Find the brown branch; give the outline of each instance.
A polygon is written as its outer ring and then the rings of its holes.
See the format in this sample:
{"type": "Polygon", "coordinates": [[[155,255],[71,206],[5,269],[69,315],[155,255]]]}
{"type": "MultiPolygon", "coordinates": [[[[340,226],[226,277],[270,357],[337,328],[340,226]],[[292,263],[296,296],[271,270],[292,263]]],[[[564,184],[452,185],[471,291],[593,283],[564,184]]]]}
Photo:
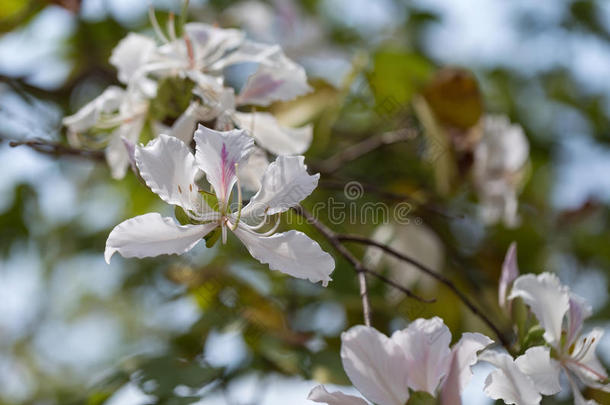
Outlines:
{"type": "Polygon", "coordinates": [[[353,242],[376,247],[397,258],[414,266],[423,272],[446,286],[469,308],[471,312],[482,320],[496,334],[502,345],[508,348],[510,343],[498,327],[462,292],[460,291],[454,283],[443,275],[438,273],[416,260],[397,251],[386,245],[364,237],[354,235],[334,234],[339,241],[346,242],[353,242]]]}
{"type": "Polygon", "coordinates": [[[416,130],[411,128],[404,128],[399,130],[386,132],[378,135],[369,137],[362,141],[343,150],[315,165],[314,168],[321,173],[328,174],[334,173],[346,164],[355,160],[383,146],[411,140],[417,137],[418,134],[416,130]]]}
{"type": "Polygon", "coordinates": [[[352,265],[359,276],[361,291],[361,296],[363,303],[363,310],[365,319],[365,323],[370,324],[370,306],[366,289],[366,285],[365,274],[368,274],[393,287],[400,291],[409,297],[425,303],[431,303],[435,301],[434,299],[425,299],[413,293],[413,292],[390,279],[364,266],[341,242],[338,238],[338,234],[319,221],[310,213],[301,206],[292,208],[295,212],[304,218],[320,232],[329,242],[337,252],[347,260],[352,265]],[[364,289],[363,286],[363,278],[364,280],[364,289]]]}
{"type": "Polygon", "coordinates": [[[19,141],[13,140],[8,142],[10,147],[26,146],[38,152],[56,157],[59,156],[69,156],[83,158],[101,162],[105,160],[104,151],[80,149],[71,147],[61,143],[42,140],[27,140],[19,141]]]}

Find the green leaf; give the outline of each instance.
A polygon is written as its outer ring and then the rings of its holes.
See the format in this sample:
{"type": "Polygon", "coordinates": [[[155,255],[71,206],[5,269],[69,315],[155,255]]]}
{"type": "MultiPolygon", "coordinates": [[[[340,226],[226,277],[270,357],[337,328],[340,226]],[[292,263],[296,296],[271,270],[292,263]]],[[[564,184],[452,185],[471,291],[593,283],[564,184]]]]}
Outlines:
{"type": "Polygon", "coordinates": [[[205,236],[204,238],[206,242],[206,247],[209,248],[213,247],[219,239],[221,235],[222,231],[220,227],[218,227],[212,231],[205,236]]]}
{"type": "Polygon", "coordinates": [[[394,50],[385,50],[378,53],[374,56],[374,71],[368,74],[368,79],[377,103],[377,108],[380,114],[394,115],[407,106],[413,96],[428,79],[432,70],[432,65],[420,55],[394,50]]]}
{"type": "Polygon", "coordinates": [[[417,391],[412,393],[410,398],[406,405],[437,405],[437,400],[433,396],[426,392],[417,391]]]}
{"type": "Polygon", "coordinates": [[[192,91],[195,85],[193,81],[176,77],[168,77],[160,81],[156,98],[151,101],[149,113],[152,118],[162,122],[168,119],[176,119],[186,110],[192,99],[192,91]]]}
{"type": "Polygon", "coordinates": [[[193,220],[191,219],[181,207],[177,206],[175,206],[174,213],[176,219],[181,225],[185,225],[194,224],[193,220]]]}

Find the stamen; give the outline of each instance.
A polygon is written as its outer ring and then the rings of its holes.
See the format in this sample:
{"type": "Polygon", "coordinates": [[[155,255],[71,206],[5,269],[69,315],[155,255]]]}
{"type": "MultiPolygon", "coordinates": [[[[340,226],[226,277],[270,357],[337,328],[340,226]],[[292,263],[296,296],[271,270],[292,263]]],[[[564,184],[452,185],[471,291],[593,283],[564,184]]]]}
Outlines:
{"type": "Polygon", "coordinates": [[[151,6],[149,9],[149,18],[152,26],[156,34],[164,43],[168,43],[170,42],[161,29],[157,19],[156,16],[154,8],[151,6]]]}
{"type": "Polygon", "coordinates": [[[188,57],[189,61],[189,67],[194,70],[195,64],[195,57],[193,48],[192,43],[189,37],[185,34],[183,36],[185,43],[188,57]]]}
{"type": "Polygon", "coordinates": [[[266,223],[267,218],[267,214],[265,213],[263,218],[259,224],[253,226],[249,226],[247,227],[251,230],[257,230],[262,228],[266,223]]]}
{"type": "Polygon", "coordinates": [[[270,236],[274,234],[277,230],[281,222],[280,217],[280,215],[278,215],[276,219],[276,223],[274,224],[273,228],[268,231],[264,233],[258,234],[261,236],[270,236]]]}
{"type": "Polygon", "coordinates": [[[572,359],[567,359],[566,361],[571,363],[594,375],[598,380],[603,381],[607,379],[607,377],[594,370],[588,366],[572,359]]]}
{"type": "Polygon", "coordinates": [[[169,36],[172,41],[176,41],[177,37],[176,38],[175,20],[175,16],[173,12],[170,12],[168,19],[168,26],[167,28],[169,36]]]}
{"type": "Polygon", "coordinates": [[[182,193],[182,189],[181,189],[180,185],[178,185],[178,189],[179,193],[182,193]]]}

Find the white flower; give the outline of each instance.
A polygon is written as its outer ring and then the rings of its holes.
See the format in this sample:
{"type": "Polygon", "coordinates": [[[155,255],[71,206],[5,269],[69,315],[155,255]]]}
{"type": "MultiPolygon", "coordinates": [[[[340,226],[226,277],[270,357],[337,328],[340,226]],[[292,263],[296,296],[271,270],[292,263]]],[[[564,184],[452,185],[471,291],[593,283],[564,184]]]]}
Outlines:
{"type": "MultiPolygon", "coordinates": [[[[406,329],[396,332],[389,338],[373,328],[364,326],[356,326],[342,334],[341,356],[344,368],[353,385],[370,401],[378,405],[405,405],[410,398],[409,389],[416,391],[424,391],[435,396],[444,383],[452,366],[457,395],[463,390],[473,374],[469,368],[477,362],[477,353],[492,343],[491,339],[478,333],[465,333],[457,344],[450,349],[451,333],[439,317],[428,319],[418,319],[410,324],[406,329]]],[[[366,403],[355,397],[350,397],[338,392],[329,393],[321,387],[316,387],[310,394],[309,399],[331,405],[358,405],[366,403]]]]}
{"type": "Polygon", "coordinates": [[[517,260],[517,247],[516,242],[512,242],[507,252],[502,265],[502,271],[499,283],[498,296],[498,300],[500,307],[509,312],[511,302],[507,300],[508,289],[510,285],[519,275],[519,270],[517,260]]]}
{"type": "Polygon", "coordinates": [[[148,101],[137,91],[127,91],[115,86],[110,86],[99,96],[84,106],[76,114],[63,118],[63,124],[68,128],[69,136],[73,143],[81,143],[79,135],[93,129],[102,132],[108,132],[107,143],[105,155],[113,177],[118,179],[124,177],[129,163],[128,153],[123,143],[125,139],[129,143],[137,142],[145,122],[148,109],[148,101]]]}
{"type": "Polygon", "coordinates": [[[556,275],[549,273],[543,273],[537,276],[530,274],[520,276],[514,282],[508,299],[521,298],[530,308],[544,330],[543,337],[549,347],[540,346],[531,348],[513,362],[511,357],[506,354],[489,355],[485,360],[499,367],[486,381],[486,391],[493,399],[502,399],[506,402],[522,405],[539,404],[541,399],[540,394],[551,395],[560,391],[559,378],[560,370],[564,371],[572,387],[576,404],[594,404],[594,401],[585,401],[579,391],[577,380],[588,386],[610,392],[610,387],[606,382],[608,375],[594,353],[603,333],[598,327],[584,336],[580,335],[584,320],[591,315],[591,309],[582,298],[570,292],[569,288],[562,285],[556,275]]]}
{"type": "Polygon", "coordinates": [[[520,173],[528,160],[529,152],[529,143],[520,125],[511,124],[507,117],[501,116],[486,116],[483,121],[483,136],[475,150],[474,177],[482,207],[481,213],[485,222],[491,224],[503,220],[507,226],[512,227],[518,225],[519,219],[517,214],[518,206],[518,189],[520,185],[520,173]]]}
{"type": "Polygon", "coordinates": [[[114,228],[110,234],[106,244],[105,256],[107,263],[116,251],[125,257],[151,257],[163,254],[182,254],[189,250],[203,238],[214,231],[221,232],[224,244],[229,229],[241,240],[252,256],[272,269],[300,278],[327,285],[334,267],[334,259],[321,249],[319,245],[301,232],[292,230],[284,233],[273,233],[279,224],[279,220],[271,231],[264,233],[257,232],[266,222],[267,217],[283,212],[296,205],[313,191],[317,185],[319,175],[308,175],[303,156],[280,157],[268,167],[261,181],[261,189],[242,210],[241,191],[237,174],[241,164],[245,162],[253,148],[253,139],[241,130],[218,132],[200,126],[194,136],[197,147],[195,157],[183,142],[174,137],[163,135],[152,141],[145,147],[137,147],[135,153],[136,164],[147,185],[167,203],[181,207],[194,224],[179,225],[171,218],[164,218],[156,213],[145,214],[125,221],[114,228]],[[208,199],[200,197],[202,192],[196,182],[200,170],[204,173],[215,194],[207,193],[208,199]],[[239,201],[237,211],[231,211],[229,198],[236,183],[239,201]],[[259,225],[250,225],[251,221],[259,221],[259,225]]]}

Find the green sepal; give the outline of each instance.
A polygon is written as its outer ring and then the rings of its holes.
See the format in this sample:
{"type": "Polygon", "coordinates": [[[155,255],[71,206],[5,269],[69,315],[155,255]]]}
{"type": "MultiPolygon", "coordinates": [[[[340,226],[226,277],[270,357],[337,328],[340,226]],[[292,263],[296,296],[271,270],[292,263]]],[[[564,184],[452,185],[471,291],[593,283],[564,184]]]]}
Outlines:
{"type": "Polygon", "coordinates": [[[539,325],[535,325],[529,329],[525,337],[521,346],[523,352],[529,348],[535,346],[544,345],[545,341],[543,337],[545,330],[539,325]]]}
{"type": "Polygon", "coordinates": [[[176,220],[182,225],[198,224],[196,223],[198,222],[193,221],[180,206],[175,206],[174,213],[176,220]]]}
{"type": "Polygon", "coordinates": [[[213,247],[219,239],[222,231],[220,227],[217,227],[212,231],[207,234],[204,238],[206,242],[206,247],[209,248],[213,247]]]}
{"type": "Polygon", "coordinates": [[[195,86],[194,82],[190,80],[177,77],[168,77],[160,81],[158,88],[156,97],[151,101],[149,109],[149,116],[154,120],[163,122],[166,118],[176,119],[187,109],[191,101],[191,97],[192,91],[195,86]]]}
{"type": "Polygon", "coordinates": [[[201,191],[199,191],[203,198],[205,203],[212,209],[215,211],[219,211],[219,204],[217,196],[215,194],[205,191],[199,190],[201,191]]]}
{"type": "Polygon", "coordinates": [[[437,400],[433,396],[426,392],[421,391],[417,391],[411,393],[410,399],[408,401],[406,405],[437,405],[437,400]]]}

